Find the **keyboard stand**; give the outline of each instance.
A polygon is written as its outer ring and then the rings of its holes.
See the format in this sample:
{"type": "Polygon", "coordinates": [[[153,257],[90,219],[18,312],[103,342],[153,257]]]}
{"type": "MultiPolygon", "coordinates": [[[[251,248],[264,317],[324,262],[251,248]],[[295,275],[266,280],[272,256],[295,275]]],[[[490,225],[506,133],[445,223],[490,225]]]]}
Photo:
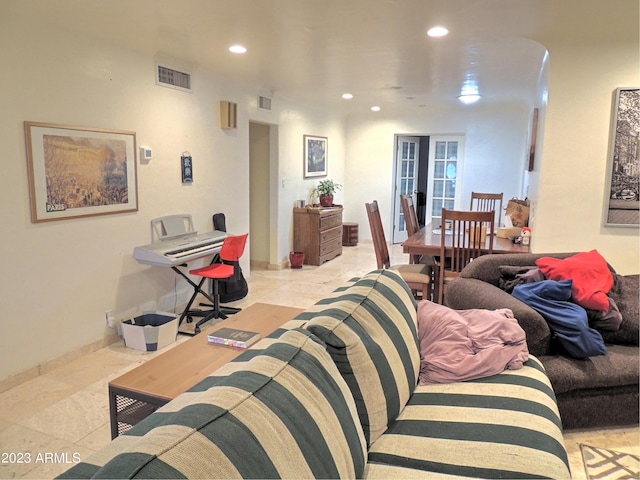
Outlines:
{"type": "MultiPolygon", "coordinates": [[[[181,276],[193,287],[194,291],[190,299],[182,313],[179,319],[178,328],[186,317],[187,323],[191,323],[194,320],[190,317],[204,317],[196,323],[193,334],[188,332],[180,331],[179,333],[190,335],[197,335],[200,331],[200,326],[209,320],[210,310],[191,310],[192,305],[198,295],[201,294],[205,296],[209,301],[214,302],[214,300],[202,287],[207,278],[203,276],[197,284],[193,281],[181,270],[177,266],[173,266],[170,268],[179,275],[181,276]]],[[[186,263],[180,266],[186,267],[186,263]]]]}

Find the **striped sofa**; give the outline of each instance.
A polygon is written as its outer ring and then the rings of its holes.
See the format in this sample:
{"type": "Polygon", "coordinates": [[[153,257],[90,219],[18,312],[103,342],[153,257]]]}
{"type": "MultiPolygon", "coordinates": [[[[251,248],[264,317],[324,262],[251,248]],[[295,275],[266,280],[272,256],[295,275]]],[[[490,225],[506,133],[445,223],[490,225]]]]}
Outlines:
{"type": "Polygon", "coordinates": [[[474,381],[417,387],[420,359],[417,335],[416,304],[401,277],[392,271],[375,271],[345,285],[191,389],[170,402],[104,448],[66,472],[59,478],[540,478],[569,479],[570,475],[554,393],[540,363],[533,357],[521,369],[474,381]]]}

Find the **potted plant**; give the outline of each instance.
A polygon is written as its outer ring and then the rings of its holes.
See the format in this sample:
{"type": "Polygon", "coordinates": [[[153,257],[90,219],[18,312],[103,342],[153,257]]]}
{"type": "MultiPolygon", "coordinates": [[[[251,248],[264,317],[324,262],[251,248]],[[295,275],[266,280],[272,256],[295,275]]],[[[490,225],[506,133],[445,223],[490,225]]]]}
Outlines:
{"type": "Polygon", "coordinates": [[[321,206],[325,207],[329,207],[333,205],[333,195],[335,191],[341,189],[342,185],[334,182],[332,179],[328,179],[324,180],[321,180],[317,186],[311,191],[314,196],[318,196],[319,200],[321,206]]]}

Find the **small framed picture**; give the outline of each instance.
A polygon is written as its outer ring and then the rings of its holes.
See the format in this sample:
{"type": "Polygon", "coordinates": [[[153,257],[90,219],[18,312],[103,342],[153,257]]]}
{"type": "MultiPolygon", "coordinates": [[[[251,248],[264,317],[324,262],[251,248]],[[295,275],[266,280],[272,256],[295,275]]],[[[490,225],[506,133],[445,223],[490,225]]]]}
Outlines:
{"type": "Polygon", "coordinates": [[[328,141],[327,137],[304,135],[304,178],[318,177],[327,176],[327,161],[328,141]]]}
{"type": "Polygon", "coordinates": [[[193,183],[193,167],[191,154],[188,152],[183,152],[181,159],[181,163],[182,183],[193,183]]]}

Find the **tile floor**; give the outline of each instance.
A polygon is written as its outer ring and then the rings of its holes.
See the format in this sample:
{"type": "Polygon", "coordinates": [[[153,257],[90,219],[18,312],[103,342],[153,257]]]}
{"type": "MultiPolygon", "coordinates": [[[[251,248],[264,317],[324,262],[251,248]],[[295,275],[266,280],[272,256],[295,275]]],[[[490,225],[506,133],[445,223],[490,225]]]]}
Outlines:
{"type": "MultiPolygon", "coordinates": [[[[63,472],[78,458],[83,459],[110,441],[109,412],[107,393],[108,382],[162,352],[148,353],[126,348],[119,342],[80,358],[0,394],[0,479],[13,478],[29,478],[50,479],[63,472]]],[[[235,304],[242,307],[258,302],[278,304],[306,308],[350,278],[361,275],[377,267],[371,244],[362,243],[356,247],[345,247],[341,256],[319,267],[304,266],[302,270],[252,271],[249,281],[249,295],[235,304]]],[[[565,439],[575,479],[584,479],[579,443],[632,453],[640,454],[639,428],[634,427],[616,429],[566,432],[565,439]]],[[[392,259],[400,262],[407,261],[399,246],[393,246],[391,250],[392,259]]],[[[190,337],[179,336],[178,343],[190,337]]]]}

